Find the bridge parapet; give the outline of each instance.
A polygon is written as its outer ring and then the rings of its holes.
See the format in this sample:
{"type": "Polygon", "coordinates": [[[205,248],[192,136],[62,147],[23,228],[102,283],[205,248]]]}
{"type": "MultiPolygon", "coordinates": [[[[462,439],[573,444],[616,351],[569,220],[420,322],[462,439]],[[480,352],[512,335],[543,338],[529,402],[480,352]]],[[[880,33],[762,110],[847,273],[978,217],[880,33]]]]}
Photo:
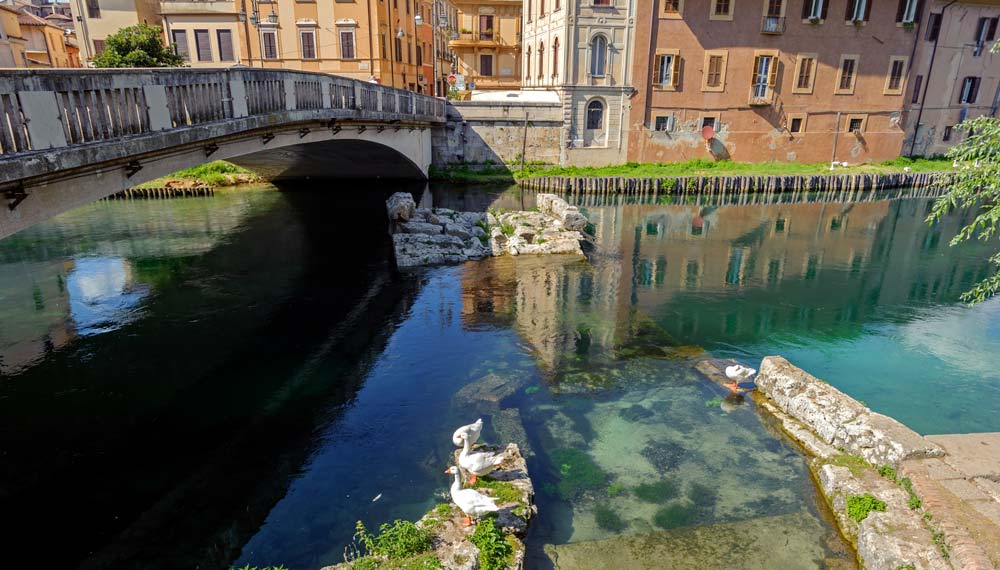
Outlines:
{"type": "MultiPolygon", "coordinates": [[[[10,70],[0,76],[0,163],[26,153],[99,143],[226,122],[241,122],[241,129],[321,118],[370,120],[387,122],[444,123],[446,115],[445,101],[373,83],[319,73],[242,68],[194,70],[173,68],[167,69],[41,70],[10,70]]],[[[0,183],[18,179],[14,169],[0,169],[0,183]]]]}

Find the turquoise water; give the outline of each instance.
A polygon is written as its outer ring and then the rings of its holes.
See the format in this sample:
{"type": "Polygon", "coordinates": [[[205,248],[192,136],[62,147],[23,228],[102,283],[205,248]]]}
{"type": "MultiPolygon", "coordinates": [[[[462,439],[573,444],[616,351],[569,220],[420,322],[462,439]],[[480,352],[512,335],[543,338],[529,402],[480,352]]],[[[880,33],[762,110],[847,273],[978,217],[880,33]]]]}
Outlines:
{"type": "MultiPolygon", "coordinates": [[[[20,523],[8,532],[8,563],[35,564],[44,545],[46,564],[85,568],[206,568],[277,564],[308,570],[341,561],[359,518],[371,528],[394,518],[416,518],[447,495],[451,430],[482,415],[486,441],[519,441],[528,456],[541,513],[527,537],[529,568],[550,568],[553,544],[571,561],[573,545],[597,543],[602,552],[619,553],[621,536],[664,537],[693,528],[705,529],[705,541],[738,528],[767,527],[786,536],[791,568],[850,568],[851,556],[820,510],[804,460],[752,407],[693,371],[696,358],[728,355],[752,364],[775,352],[924,432],[996,428],[996,302],[968,310],[955,300],[986,269],[987,247],[946,248],[960,214],[931,229],[922,224],[928,200],[726,206],[668,205],[587,206],[597,238],[588,258],[508,258],[402,273],[392,270],[382,199],[398,187],[382,184],[352,198],[324,189],[230,191],[208,199],[92,203],[0,242],[0,510],[20,523]]],[[[407,188],[424,204],[473,209],[531,207],[531,196],[493,189],[407,188]]],[[[740,553],[748,567],[766,567],[771,555],[749,547],[740,553]]]]}

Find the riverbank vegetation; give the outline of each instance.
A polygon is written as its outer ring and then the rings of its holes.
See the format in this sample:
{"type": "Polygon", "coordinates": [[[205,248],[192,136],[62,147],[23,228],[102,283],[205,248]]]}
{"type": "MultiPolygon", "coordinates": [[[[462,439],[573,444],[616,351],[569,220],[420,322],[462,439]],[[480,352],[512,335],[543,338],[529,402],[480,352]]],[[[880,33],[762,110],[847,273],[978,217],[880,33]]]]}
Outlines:
{"type": "Polygon", "coordinates": [[[260,182],[261,178],[251,171],[225,161],[215,161],[173,173],[139,185],[138,188],[159,188],[177,186],[181,186],[185,184],[216,187],[221,187],[260,182]]]}
{"type": "Polygon", "coordinates": [[[900,158],[878,163],[861,163],[838,166],[831,172],[829,162],[817,163],[785,163],[781,162],[753,163],[696,159],[682,162],[664,163],[628,163],[621,165],[598,167],[561,167],[539,163],[526,164],[523,170],[516,164],[455,165],[443,168],[432,167],[430,174],[431,179],[454,182],[479,183],[509,183],[522,179],[547,176],[583,177],[665,178],[691,176],[710,176],[805,175],[844,174],[892,174],[904,172],[933,172],[950,171],[952,167],[951,159],[941,158],[900,158]]]}

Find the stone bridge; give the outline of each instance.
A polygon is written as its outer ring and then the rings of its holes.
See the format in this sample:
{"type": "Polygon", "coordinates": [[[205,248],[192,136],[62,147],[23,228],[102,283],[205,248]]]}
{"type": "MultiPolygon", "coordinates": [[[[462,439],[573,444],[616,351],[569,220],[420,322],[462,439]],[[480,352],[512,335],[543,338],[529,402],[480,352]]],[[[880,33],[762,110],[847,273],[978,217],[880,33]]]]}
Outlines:
{"type": "Polygon", "coordinates": [[[0,187],[6,207],[0,208],[0,238],[65,211],[172,172],[221,158],[250,168],[270,180],[325,178],[425,178],[432,156],[431,129],[445,123],[446,108],[443,100],[342,77],[295,71],[235,68],[205,69],[7,70],[0,77],[0,187]]]}

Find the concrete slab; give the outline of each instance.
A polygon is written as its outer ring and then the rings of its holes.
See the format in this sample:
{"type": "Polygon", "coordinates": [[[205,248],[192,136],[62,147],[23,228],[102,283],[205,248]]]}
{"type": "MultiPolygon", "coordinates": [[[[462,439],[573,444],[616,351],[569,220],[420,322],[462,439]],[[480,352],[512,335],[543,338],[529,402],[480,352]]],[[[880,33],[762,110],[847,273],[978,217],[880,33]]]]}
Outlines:
{"type": "Polygon", "coordinates": [[[946,462],[967,477],[988,477],[1000,479],[1000,432],[928,436],[926,437],[946,450],[946,462]]]}
{"type": "Polygon", "coordinates": [[[943,487],[960,499],[967,501],[986,500],[993,500],[990,496],[970,481],[963,479],[946,479],[939,481],[943,487]]]}

